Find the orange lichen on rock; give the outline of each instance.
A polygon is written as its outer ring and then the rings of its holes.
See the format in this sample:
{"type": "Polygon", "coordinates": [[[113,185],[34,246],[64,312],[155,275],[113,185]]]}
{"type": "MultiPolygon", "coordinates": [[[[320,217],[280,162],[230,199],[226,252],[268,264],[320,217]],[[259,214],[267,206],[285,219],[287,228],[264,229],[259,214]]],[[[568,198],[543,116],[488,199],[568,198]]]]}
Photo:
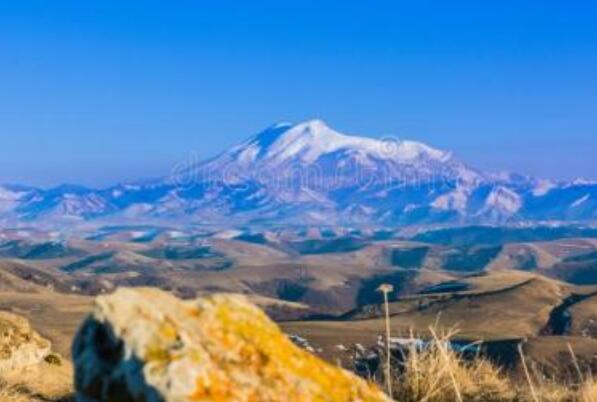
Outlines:
{"type": "Polygon", "coordinates": [[[73,353],[77,370],[77,392],[89,401],[107,401],[115,388],[135,400],[195,401],[241,402],[374,402],[391,401],[379,389],[345,370],[331,365],[294,345],[264,313],[241,296],[217,294],[195,301],[182,301],[167,293],[151,289],[122,289],[111,295],[98,298],[94,314],[85,323],[74,344],[73,353]]]}

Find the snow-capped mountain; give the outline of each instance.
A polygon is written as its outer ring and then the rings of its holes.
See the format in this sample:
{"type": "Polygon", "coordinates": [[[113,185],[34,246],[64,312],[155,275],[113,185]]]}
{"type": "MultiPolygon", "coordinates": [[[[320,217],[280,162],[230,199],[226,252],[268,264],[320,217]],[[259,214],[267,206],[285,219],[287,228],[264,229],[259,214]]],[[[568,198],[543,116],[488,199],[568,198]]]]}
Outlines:
{"type": "Polygon", "coordinates": [[[142,220],[147,218],[174,219],[202,222],[214,221],[236,223],[359,223],[393,225],[433,223],[490,223],[544,220],[593,220],[597,218],[597,184],[586,180],[566,183],[533,178],[513,173],[490,174],[473,169],[449,153],[418,142],[386,138],[381,140],[342,134],[334,130],[318,119],[294,125],[285,123],[275,125],[210,160],[178,168],[173,174],[162,179],[121,185],[99,190],[75,186],[62,186],[47,190],[10,186],[0,187],[0,220],[73,219],[125,218],[142,220]]]}
{"type": "Polygon", "coordinates": [[[396,163],[404,163],[413,164],[423,159],[433,160],[442,162],[451,158],[450,154],[413,141],[379,140],[342,134],[333,130],[320,120],[313,120],[296,125],[285,123],[278,124],[269,128],[239,145],[210,162],[207,166],[227,164],[232,162],[244,167],[252,167],[256,164],[262,166],[266,165],[271,168],[276,168],[290,163],[311,164],[331,155],[356,157],[365,162],[372,163],[376,160],[383,160],[396,163]]]}

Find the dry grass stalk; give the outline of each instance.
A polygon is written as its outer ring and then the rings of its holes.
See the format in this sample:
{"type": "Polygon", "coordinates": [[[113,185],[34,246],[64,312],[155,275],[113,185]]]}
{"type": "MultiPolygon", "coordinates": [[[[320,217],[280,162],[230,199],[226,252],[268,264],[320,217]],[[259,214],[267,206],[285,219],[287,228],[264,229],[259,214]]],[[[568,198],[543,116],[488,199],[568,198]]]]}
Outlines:
{"type": "Polygon", "coordinates": [[[458,384],[456,380],[454,367],[455,359],[451,359],[449,355],[448,348],[448,342],[440,340],[437,334],[433,328],[430,328],[430,331],[437,345],[445,364],[454,388],[455,393],[459,402],[463,402],[461,393],[458,384]]]}
{"type": "Polygon", "coordinates": [[[521,361],[522,366],[528,383],[531,394],[535,402],[539,402],[539,400],[529,372],[524,355],[523,349],[521,344],[518,344],[518,351],[521,361]]]}
{"type": "Polygon", "coordinates": [[[478,358],[471,361],[466,361],[450,348],[449,340],[455,333],[441,334],[432,328],[432,340],[424,347],[417,346],[416,342],[412,342],[404,356],[404,360],[398,364],[399,368],[395,373],[395,387],[394,398],[400,402],[457,402],[480,401],[489,402],[506,401],[513,397],[511,386],[504,375],[486,360],[478,358]]]}

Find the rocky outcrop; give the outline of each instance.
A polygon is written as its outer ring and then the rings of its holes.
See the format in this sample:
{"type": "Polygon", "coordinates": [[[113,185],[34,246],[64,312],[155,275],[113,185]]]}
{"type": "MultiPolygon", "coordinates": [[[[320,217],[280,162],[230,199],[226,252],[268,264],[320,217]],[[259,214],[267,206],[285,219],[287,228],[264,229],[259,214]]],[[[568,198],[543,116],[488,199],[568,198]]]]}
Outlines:
{"type": "Polygon", "coordinates": [[[6,312],[0,312],[0,373],[5,374],[8,372],[21,369],[41,363],[51,353],[51,343],[32,329],[29,323],[25,318],[6,312]]]}
{"type": "Polygon", "coordinates": [[[195,301],[182,301],[167,293],[152,289],[121,289],[111,295],[99,297],[96,302],[95,310],[82,326],[73,344],[77,398],[80,402],[111,401],[162,401],[175,402],[190,401],[253,402],[384,402],[391,401],[374,386],[346,371],[326,363],[293,344],[264,313],[241,296],[229,295],[214,295],[195,301]]]}

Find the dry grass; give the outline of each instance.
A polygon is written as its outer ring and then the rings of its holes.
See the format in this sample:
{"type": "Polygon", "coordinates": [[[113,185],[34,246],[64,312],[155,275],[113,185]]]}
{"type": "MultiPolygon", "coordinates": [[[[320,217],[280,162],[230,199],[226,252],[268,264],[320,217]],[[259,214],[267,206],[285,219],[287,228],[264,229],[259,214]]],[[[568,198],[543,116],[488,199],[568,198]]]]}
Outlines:
{"type": "Polygon", "coordinates": [[[404,353],[404,357],[395,362],[393,398],[399,402],[597,402],[597,382],[587,373],[578,372],[580,377],[576,384],[564,384],[547,380],[538,372],[528,366],[518,378],[508,375],[488,361],[480,357],[465,359],[449,347],[450,334],[437,334],[435,330],[431,329],[433,337],[428,346],[422,349],[412,346],[404,353]]]}
{"type": "Polygon", "coordinates": [[[592,402],[597,401],[597,381],[591,379],[583,384],[579,392],[579,396],[580,396],[579,400],[585,402],[592,402]]]}
{"type": "Polygon", "coordinates": [[[397,363],[399,370],[395,374],[395,387],[394,398],[401,402],[434,402],[497,401],[514,400],[508,378],[487,361],[482,359],[476,359],[468,361],[462,359],[448,347],[447,336],[439,336],[433,330],[434,338],[428,346],[422,350],[412,345],[405,354],[403,362],[397,363]]]}

